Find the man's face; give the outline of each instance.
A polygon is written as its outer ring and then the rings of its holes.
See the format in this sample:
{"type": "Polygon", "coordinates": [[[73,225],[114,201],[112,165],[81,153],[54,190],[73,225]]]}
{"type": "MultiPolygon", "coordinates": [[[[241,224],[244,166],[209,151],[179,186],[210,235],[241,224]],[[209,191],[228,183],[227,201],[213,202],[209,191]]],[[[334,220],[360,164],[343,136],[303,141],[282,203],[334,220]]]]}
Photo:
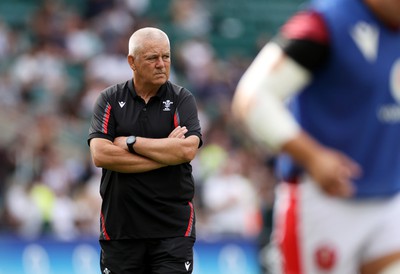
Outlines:
{"type": "Polygon", "coordinates": [[[138,53],[134,58],[135,71],[134,77],[144,85],[156,86],[160,86],[166,82],[169,78],[170,72],[170,48],[168,40],[164,39],[153,40],[145,41],[141,47],[141,49],[138,53]]]}

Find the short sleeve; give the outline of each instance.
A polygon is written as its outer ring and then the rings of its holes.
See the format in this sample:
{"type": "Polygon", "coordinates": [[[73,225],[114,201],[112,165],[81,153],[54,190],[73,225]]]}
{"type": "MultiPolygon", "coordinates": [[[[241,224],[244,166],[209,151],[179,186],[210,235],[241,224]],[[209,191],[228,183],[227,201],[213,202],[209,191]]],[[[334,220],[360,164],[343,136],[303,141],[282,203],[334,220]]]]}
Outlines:
{"type": "Polygon", "coordinates": [[[186,89],[182,89],[179,95],[179,103],[175,111],[174,118],[174,122],[175,126],[179,125],[184,126],[188,129],[186,136],[195,135],[199,137],[200,141],[199,148],[202,144],[202,140],[201,129],[199,120],[198,115],[198,111],[196,101],[194,96],[186,89]]]}
{"type": "Polygon", "coordinates": [[[303,11],[296,14],[283,25],[278,35],[274,38],[274,42],[278,44],[288,56],[307,69],[313,71],[320,66],[326,61],[329,54],[329,32],[323,17],[319,13],[309,10],[311,11],[303,11]]]}
{"type": "Polygon", "coordinates": [[[104,138],[113,141],[115,137],[115,121],[111,111],[113,111],[112,106],[109,99],[108,101],[106,90],[100,94],[100,95],[97,99],[93,109],[93,113],[89,130],[88,141],[89,146],[90,144],[90,140],[94,138],[104,138]]]}

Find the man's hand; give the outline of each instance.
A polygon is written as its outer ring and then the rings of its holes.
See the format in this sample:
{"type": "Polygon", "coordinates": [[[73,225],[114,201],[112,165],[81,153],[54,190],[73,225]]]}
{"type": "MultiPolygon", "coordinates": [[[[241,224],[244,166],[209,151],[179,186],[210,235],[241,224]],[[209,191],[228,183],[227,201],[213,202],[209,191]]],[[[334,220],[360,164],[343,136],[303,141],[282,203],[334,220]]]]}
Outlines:
{"type": "Polygon", "coordinates": [[[321,188],[326,193],[334,196],[343,197],[349,197],[353,195],[355,190],[352,181],[360,176],[362,171],[358,164],[353,160],[348,157],[341,152],[324,146],[319,143],[310,136],[306,132],[302,131],[293,139],[288,142],[282,147],[283,151],[291,155],[295,160],[299,164],[306,169],[313,179],[321,188]]]}
{"type": "Polygon", "coordinates": [[[168,138],[176,138],[185,139],[185,135],[188,131],[186,127],[185,126],[181,127],[182,126],[178,126],[169,134],[168,138]]]}
{"type": "Polygon", "coordinates": [[[342,153],[338,151],[326,148],[322,148],[315,154],[311,161],[306,164],[306,168],[310,174],[320,187],[328,194],[341,197],[349,197],[353,195],[355,190],[352,181],[361,175],[361,170],[357,163],[342,153]]]}

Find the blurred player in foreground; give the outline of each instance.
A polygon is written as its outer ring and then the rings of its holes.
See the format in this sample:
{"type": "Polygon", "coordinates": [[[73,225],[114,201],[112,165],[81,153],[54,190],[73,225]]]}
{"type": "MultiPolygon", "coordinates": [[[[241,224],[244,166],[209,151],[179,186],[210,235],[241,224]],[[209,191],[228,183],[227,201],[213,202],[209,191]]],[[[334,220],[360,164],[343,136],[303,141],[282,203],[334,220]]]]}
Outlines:
{"type": "Polygon", "coordinates": [[[309,7],[293,16],[282,28],[278,36],[265,46],[242,77],[235,94],[233,104],[233,112],[244,122],[255,139],[281,154],[277,166],[283,182],[278,186],[277,193],[273,242],[277,246],[282,259],[281,272],[287,274],[356,274],[400,274],[400,25],[400,0],[321,0],[311,2],[309,7]]]}

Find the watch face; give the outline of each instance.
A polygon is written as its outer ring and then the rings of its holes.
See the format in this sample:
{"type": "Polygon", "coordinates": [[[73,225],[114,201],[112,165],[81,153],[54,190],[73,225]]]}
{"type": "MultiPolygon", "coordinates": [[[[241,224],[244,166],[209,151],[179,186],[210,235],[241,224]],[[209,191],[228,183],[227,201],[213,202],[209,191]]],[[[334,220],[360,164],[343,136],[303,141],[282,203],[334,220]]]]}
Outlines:
{"type": "Polygon", "coordinates": [[[127,144],[131,145],[135,143],[136,139],[136,137],[134,136],[129,136],[126,141],[127,144]]]}

